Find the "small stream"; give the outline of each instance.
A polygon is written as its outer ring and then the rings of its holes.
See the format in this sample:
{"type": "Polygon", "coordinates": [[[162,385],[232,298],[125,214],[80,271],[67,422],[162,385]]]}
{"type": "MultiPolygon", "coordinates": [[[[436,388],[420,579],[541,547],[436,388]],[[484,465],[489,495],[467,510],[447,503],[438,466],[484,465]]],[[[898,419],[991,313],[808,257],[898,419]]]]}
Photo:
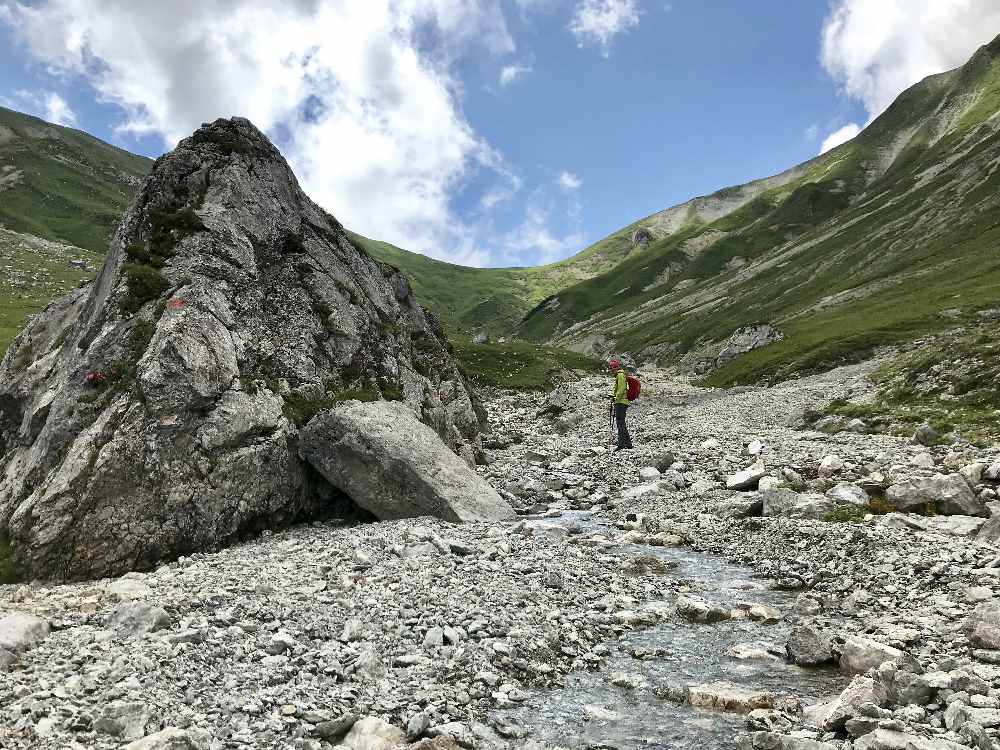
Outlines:
{"type": "MultiPolygon", "coordinates": [[[[631,632],[607,644],[611,650],[604,670],[597,672],[578,671],[569,675],[565,687],[536,693],[521,707],[499,713],[530,730],[532,738],[565,747],[664,750],[711,750],[734,747],[733,738],[744,728],[744,715],[712,709],[702,709],[656,696],[669,689],[725,680],[746,689],[770,691],[779,696],[796,696],[805,705],[840,693],[848,680],[834,669],[806,669],[790,665],[782,659],[740,660],[726,654],[736,644],[775,644],[783,648],[790,628],[786,624],[762,625],[746,620],[732,620],[710,625],[690,623],[677,615],[650,628],[631,632]],[[613,685],[608,681],[615,672],[641,673],[646,684],[634,690],[613,685]],[[636,651],[654,658],[634,658],[636,651]],[[602,718],[600,709],[611,713],[602,718]]],[[[793,607],[797,594],[769,589],[749,571],[712,556],[686,549],[624,544],[621,548],[629,555],[652,555],[677,566],[667,574],[690,583],[694,594],[706,600],[733,605],[740,600],[768,604],[787,614],[793,607]]],[[[605,533],[610,530],[587,512],[567,512],[550,522],[582,527],[586,533],[605,533]]]]}

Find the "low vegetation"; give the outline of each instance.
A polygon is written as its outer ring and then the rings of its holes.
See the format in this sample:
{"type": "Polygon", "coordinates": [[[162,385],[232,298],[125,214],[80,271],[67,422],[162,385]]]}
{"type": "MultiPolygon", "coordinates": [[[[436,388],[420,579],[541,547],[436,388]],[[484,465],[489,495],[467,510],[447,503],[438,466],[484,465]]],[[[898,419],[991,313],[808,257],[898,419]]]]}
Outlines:
{"type": "Polygon", "coordinates": [[[467,376],[477,385],[493,386],[526,391],[546,390],[570,371],[596,372],[602,370],[603,362],[584,355],[556,348],[524,343],[475,344],[465,339],[458,339],[454,345],[455,355],[467,376]]]}
{"type": "Polygon", "coordinates": [[[918,425],[928,423],[943,435],[957,429],[964,438],[983,443],[1000,437],[1000,328],[995,320],[984,320],[976,316],[978,322],[947,331],[889,360],[870,376],[877,387],[874,399],[861,403],[834,400],[827,408],[826,413],[860,419],[899,434],[911,434],[918,425]]]}

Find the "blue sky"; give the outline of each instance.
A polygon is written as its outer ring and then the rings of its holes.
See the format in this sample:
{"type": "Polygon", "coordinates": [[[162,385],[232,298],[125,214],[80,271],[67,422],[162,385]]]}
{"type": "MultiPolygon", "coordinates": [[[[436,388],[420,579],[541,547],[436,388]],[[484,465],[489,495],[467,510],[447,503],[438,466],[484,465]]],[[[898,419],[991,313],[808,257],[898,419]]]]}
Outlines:
{"type": "Polygon", "coordinates": [[[990,0],[518,0],[295,0],[281,5],[258,0],[178,0],[173,4],[109,0],[91,6],[71,0],[0,1],[0,104],[71,124],[134,152],[157,156],[204,121],[236,114],[248,115],[278,143],[312,196],[352,229],[435,257],[477,265],[527,265],[566,257],[640,217],[719,188],[772,174],[818,154],[828,137],[840,142],[880,113],[902,89],[929,74],[956,66],[1000,30],[1000,12],[990,0]]]}

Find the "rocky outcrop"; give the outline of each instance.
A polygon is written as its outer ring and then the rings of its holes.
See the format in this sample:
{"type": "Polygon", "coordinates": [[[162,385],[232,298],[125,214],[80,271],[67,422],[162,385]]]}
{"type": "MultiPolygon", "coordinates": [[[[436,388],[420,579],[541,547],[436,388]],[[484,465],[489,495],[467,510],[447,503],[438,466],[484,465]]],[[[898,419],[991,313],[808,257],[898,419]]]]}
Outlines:
{"type": "Polygon", "coordinates": [[[448,449],[432,429],[421,423],[408,405],[391,402],[364,403],[351,401],[323,413],[311,421],[301,432],[300,453],[334,486],[346,493],[359,505],[381,519],[396,519],[428,515],[451,521],[497,520],[512,517],[513,511],[491,486],[448,449]]]}
{"type": "Polygon", "coordinates": [[[21,333],[0,365],[0,537],[10,541],[15,572],[21,576],[65,578],[98,577],[151,566],[159,560],[214,547],[265,527],[351,511],[352,503],[298,456],[299,429],[320,411],[350,397],[404,401],[453,450],[470,464],[480,453],[481,411],[452,359],[440,327],[414,300],[407,278],[353,246],[340,224],[304,194],[280,153],[247,120],[233,119],[207,124],[157,163],[116,233],[96,282],[54,303],[21,333]]]}
{"type": "Polygon", "coordinates": [[[782,340],[785,336],[782,332],[766,323],[758,323],[737,329],[724,344],[715,361],[715,366],[720,367],[740,355],[769,344],[782,340]]]}

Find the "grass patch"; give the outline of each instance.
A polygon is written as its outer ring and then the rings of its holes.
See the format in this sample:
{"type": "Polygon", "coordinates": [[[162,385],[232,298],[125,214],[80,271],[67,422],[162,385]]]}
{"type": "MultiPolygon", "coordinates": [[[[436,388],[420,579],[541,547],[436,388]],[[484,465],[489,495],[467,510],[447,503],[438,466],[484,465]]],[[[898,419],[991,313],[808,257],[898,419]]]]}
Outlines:
{"type": "Polygon", "coordinates": [[[823,520],[828,522],[839,523],[860,523],[872,511],[861,506],[850,504],[845,504],[824,515],[823,520]]]}
{"type": "Polygon", "coordinates": [[[140,310],[144,304],[158,298],[172,287],[170,283],[154,266],[137,263],[126,263],[123,270],[127,283],[127,293],[122,297],[121,304],[122,309],[130,314],[134,314],[140,310]]]}
{"type": "Polygon", "coordinates": [[[941,442],[947,442],[943,435],[958,430],[966,439],[984,443],[1000,438],[1000,334],[995,325],[983,323],[954,331],[939,334],[932,342],[889,360],[870,376],[877,388],[873,400],[862,405],[837,399],[829,404],[824,413],[868,419],[889,425],[891,433],[910,435],[919,424],[928,423],[942,435],[941,442]]]}
{"type": "Polygon", "coordinates": [[[603,371],[604,361],[566,350],[526,343],[490,344],[474,344],[465,338],[454,341],[455,356],[465,372],[477,385],[494,386],[516,390],[531,391],[546,390],[552,386],[554,376],[568,369],[595,372],[603,371]]]}

